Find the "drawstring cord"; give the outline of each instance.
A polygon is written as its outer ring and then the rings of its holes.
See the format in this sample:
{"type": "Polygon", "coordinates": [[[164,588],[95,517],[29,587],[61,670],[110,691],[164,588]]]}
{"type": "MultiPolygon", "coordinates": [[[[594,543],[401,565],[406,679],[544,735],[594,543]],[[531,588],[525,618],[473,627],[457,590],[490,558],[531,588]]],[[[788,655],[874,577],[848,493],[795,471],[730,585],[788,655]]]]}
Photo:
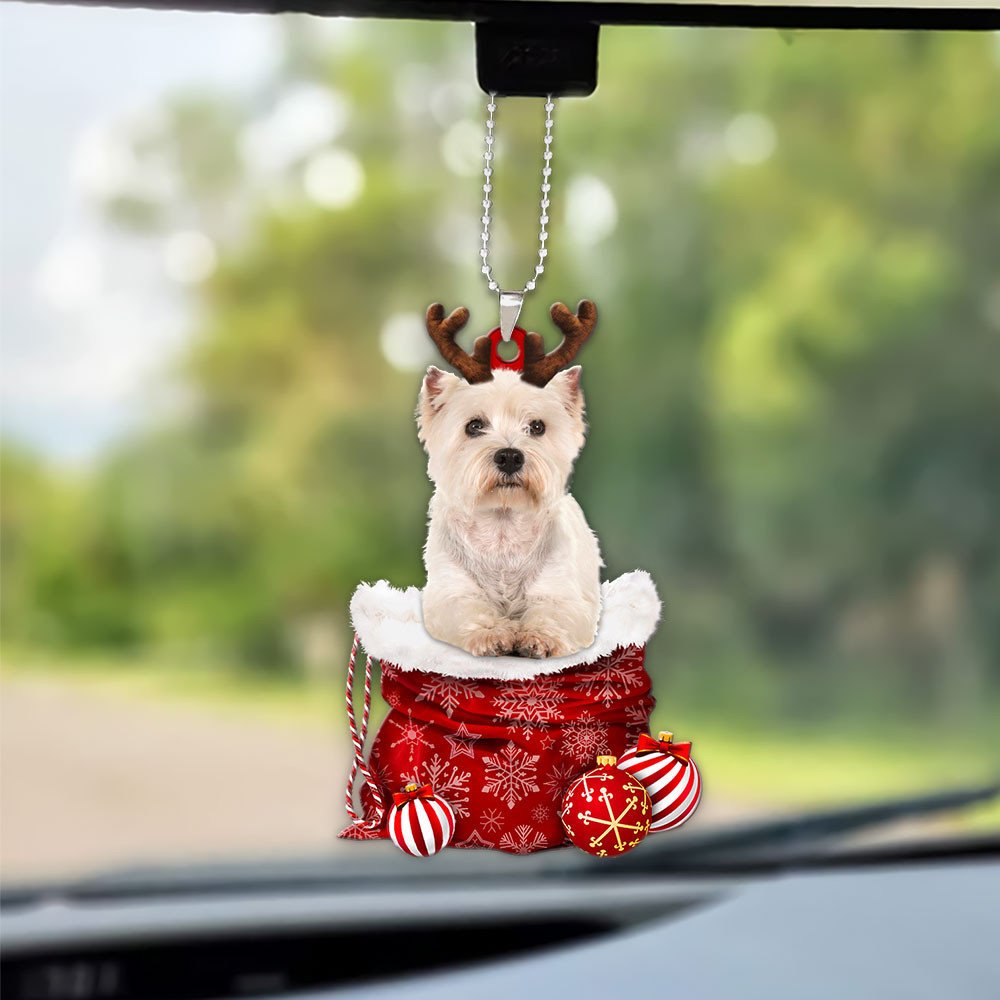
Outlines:
{"type": "Polygon", "coordinates": [[[364,746],[367,736],[371,704],[371,657],[366,654],[363,708],[360,729],[356,723],[353,690],[356,658],[359,645],[359,637],[355,632],[348,666],[346,692],[347,713],[354,753],[347,784],[345,806],[353,827],[365,830],[376,830],[380,829],[385,810],[385,805],[378,783],[373,779],[364,757],[364,746]],[[376,805],[370,818],[359,816],[354,806],[354,788],[359,769],[376,805]]]}

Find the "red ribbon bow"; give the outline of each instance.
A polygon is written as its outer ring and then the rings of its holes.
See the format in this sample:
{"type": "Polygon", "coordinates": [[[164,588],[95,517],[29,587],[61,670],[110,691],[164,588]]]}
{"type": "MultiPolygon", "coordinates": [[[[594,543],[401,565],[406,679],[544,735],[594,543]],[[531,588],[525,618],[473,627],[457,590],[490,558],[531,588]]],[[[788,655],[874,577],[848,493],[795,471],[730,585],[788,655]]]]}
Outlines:
{"type": "Polygon", "coordinates": [[[654,752],[655,751],[664,753],[675,758],[683,764],[690,763],[692,745],[690,741],[677,743],[672,742],[672,734],[666,733],[660,733],[662,738],[658,740],[647,734],[641,734],[638,739],[636,753],[654,752]]]}
{"type": "Polygon", "coordinates": [[[427,799],[435,797],[430,783],[422,786],[409,785],[401,791],[393,794],[393,801],[396,806],[400,806],[406,802],[420,798],[427,799]]]}

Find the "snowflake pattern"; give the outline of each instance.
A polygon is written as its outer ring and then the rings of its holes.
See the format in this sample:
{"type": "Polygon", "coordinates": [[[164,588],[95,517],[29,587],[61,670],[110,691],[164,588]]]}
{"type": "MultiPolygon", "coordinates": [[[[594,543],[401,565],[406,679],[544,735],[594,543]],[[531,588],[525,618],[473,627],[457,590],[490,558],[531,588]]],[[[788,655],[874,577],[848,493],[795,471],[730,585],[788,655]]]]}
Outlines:
{"type": "Polygon", "coordinates": [[[387,720],[399,730],[401,734],[398,739],[390,744],[390,749],[402,744],[408,748],[408,762],[413,763],[415,750],[419,747],[431,748],[432,744],[424,735],[428,727],[413,721],[412,712],[407,711],[407,721],[403,723],[391,718],[387,720]]]}
{"type": "Polygon", "coordinates": [[[405,783],[430,784],[435,794],[439,796],[449,804],[457,817],[465,817],[469,815],[469,799],[471,772],[460,770],[458,766],[449,762],[436,753],[433,757],[415,766],[412,773],[403,775],[405,783]]]}
{"type": "Polygon", "coordinates": [[[648,727],[640,726],[626,728],[625,737],[625,745],[626,749],[633,749],[636,745],[641,734],[648,731],[648,727]]]}
{"type": "Polygon", "coordinates": [[[523,723],[551,723],[559,720],[562,713],[561,706],[567,696],[555,686],[535,679],[507,684],[494,700],[498,714],[523,723]]]}
{"type": "MultiPolygon", "coordinates": [[[[642,662],[642,649],[621,649],[556,677],[540,676],[525,680],[472,680],[383,665],[382,692],[391,708],[373,745],[370,766],[381,777],[387,809],[391,802],[388,792],[401,790],[405,783],[429,784],[450,804],[458,820],[453,846],[526,854],[566,842],[560,815],[568,787],[594,764],[596,755],[634,744],[639,732],[648,728],[649,681],[642,662]]],[[[630,818],[620,815],[624,802],[610,817],[604,802],[585,824],[574,816],[573,823],[597,851],[614,852],[634,839],[630,818]]],[[[368,793],[360,796],[370,806],[368,793]]]]}
{"type": "Polygon", "coordinates": [[[630,749],[637,743],[640,734],[648,732],[650,728],[649,717],[649,702],[645,700],[640,702],[625,705],[626,732],[625,737],[626,748],[630,749]]]}
{"type": "Polygon", "coordinates": [[[608,734],[607,727],[598,720],[590,718],[570,723],[566,726],[562,742],[562,747],[565,754],[581,764],[592,764],[596,756],[607,750],[608,734]]]}
{"type": "Polygon", "coordinates": [[[647,703],[643,702],[636,702],[625,705],[624,710],[626,724],[630,730],[637,727],[642,731],[648,731],[649,723],[649,712],[647,703]]]}
{"type": "Polygon", "coordinates": [[[552,800],[557,802],[561,801],[571,780],[579,774],[579,768],[569,763],[556,763],[549,768],[543,782],[544,789],[552,800]]]}
{"type": "Polygon", "coordinates": [[[501,848],[513,854],[522,855],[530,854],[546,846],[546,839],[544,835],[527,824],[519,824],[511,831],[507,831],[501,836],[499,844],[501,848]]]}
{"type": "Polygon", "coordinates": [[[494,833],[500,830],[504,824],[504,820],[503,813],[499,810],[492,809],[483,811],[480,818],[480,825],[486,833],[494,833]]]}
{"type": "Polygon", "coordinates": [[[513,740],[517,741],[519,739],[527,743],[532,741],[536,733],[541,731],[538,724],[525,720],[511,722],[505,729],[513,740]]]}
{"type": "Polygon", "coordinates": [[[510,810],[530,793],[540,791],[536,781],[536,766],[540,758],[536,755],[532,755],[508,743],[497,754],[484,756],[484,762],[486,773],[482,791],[487,794],[496,795],[510,810]]]}
{"type": "Polygon", "coordinates": [[[379,835],[377,831],[369,830],[352,824],[344,828],[338,835],[338,839],[357,840],[365,841],[370,840],[379,839],[379,835]]]}
{"type": "Polygon", "coordinates": [[[541,823],[545,822],[551,818],[552,812],[551,807],[545,805],[540,803],[534,806],[531,811],[531,818],[537,823],[541,823]]]}
{"type": "Polygon", "coordinates": [[[397,780],[398,776],[388,768],[383,766],[374,774],[383,789],[389,789],[391,799],[391,793],[402,788],[402,783],[397,780]]]}
{"type": "Polygon", "coordinates": [[[440,707],[450,719],[456,708],[464,701],[471,698],[484,698],[483,692],[475,685],[463,680],[440,676],[432,679],[423,685],[415,700],[418,702],[425,701],[440,707]]]}
{"type": "Polygon", "coordinates": [[[621,647],[598,662],[594,669],[581,674],[578,680],[577,689],[589,698],[602,702],[605,707],[609,707],[621,699],[622,694],[633,688],[641,688],[644,682],[643,673],[635,669],[636,647],[621,647]]]}

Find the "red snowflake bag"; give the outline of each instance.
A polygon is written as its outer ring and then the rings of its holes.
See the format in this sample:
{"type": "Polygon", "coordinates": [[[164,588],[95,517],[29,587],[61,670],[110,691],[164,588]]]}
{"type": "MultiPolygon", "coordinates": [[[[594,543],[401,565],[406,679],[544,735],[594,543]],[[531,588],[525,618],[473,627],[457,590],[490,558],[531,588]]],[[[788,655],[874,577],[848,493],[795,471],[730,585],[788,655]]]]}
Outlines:
{"type": "Polygon", "coordinates": [[[430,637],[423,628],[418,589],[396,590],[383,581],[358,587],[350,605],[356,636],[348,678],[348,711],[355,751],[345,803],[352,822],[339,836],[350,839],[387,839],[387,815],[395,794],[408,785],[428,786],[453,809],[456,821],[451,847],[492,848],[521,855],[567,843],[559,812],[565,788],[592,765],[597,754],[622,755],[647,730],[654,701],[644,663],[645,645],[658,623],[661,606],[651,578],[640,570],[603,584],[601,622],[593,645],[572,656],[542,660],[513,657],[477,657],[430,637]],[[366,758],[363,748],[370,707],[371,659],[381,662],[381,692],[389,708],[366,758]],[[352,693],[354,664],[359,642],[367,652],[365,706],[359,727],[355,722],[352,693]],[[358,770],[362,776],[361,813],[355,809],[353,791],[358,770]]]}

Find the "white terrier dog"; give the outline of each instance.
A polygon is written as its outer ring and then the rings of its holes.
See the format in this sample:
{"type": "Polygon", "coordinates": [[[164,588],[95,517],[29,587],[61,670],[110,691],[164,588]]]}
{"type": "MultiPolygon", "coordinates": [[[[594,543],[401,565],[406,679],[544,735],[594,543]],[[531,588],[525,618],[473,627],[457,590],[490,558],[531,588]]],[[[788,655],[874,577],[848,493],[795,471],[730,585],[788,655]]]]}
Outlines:
{"type": "MultiPolygon", "coordinates": [[[[462,363],[471,357],[463,353],[463,359],[447,358],[465,372],[468,382],[431,365],[422,384],[417,415],[419,437],[429,456],[428,473],[436,488],[429,506],[429,529],[424,553],[427,581],[423,596],[424,625],[430,635],[478,655],[562,656],[579,651],[594,641],[600,610],[600,555],[598,542],[576,500],[567,491],[568,478],[585,438],[584,402],[580,384],[580,367],[535,377],[544,385],[532,384],[513,371],[475,371],[462,363]]],[[[550,370],[574,353],[597,319],[590,303],[590,327],[571,344],[547,356],[550,370]]],[[[453,324],[446,335],[453,348],[454,329],[464,324],[460,310],[444,322],[453,324]]],[[[442,326],[437,305],[428,313],[428,328],[442,326]]],[[[538,361],[540,338],[525,348],[526,357],[538,361]]],[[[579,319],[561,305],[560,326],[579,319]]],[[[482,362],[482,344],[477,344],[476,354],[482,362]]]]}

